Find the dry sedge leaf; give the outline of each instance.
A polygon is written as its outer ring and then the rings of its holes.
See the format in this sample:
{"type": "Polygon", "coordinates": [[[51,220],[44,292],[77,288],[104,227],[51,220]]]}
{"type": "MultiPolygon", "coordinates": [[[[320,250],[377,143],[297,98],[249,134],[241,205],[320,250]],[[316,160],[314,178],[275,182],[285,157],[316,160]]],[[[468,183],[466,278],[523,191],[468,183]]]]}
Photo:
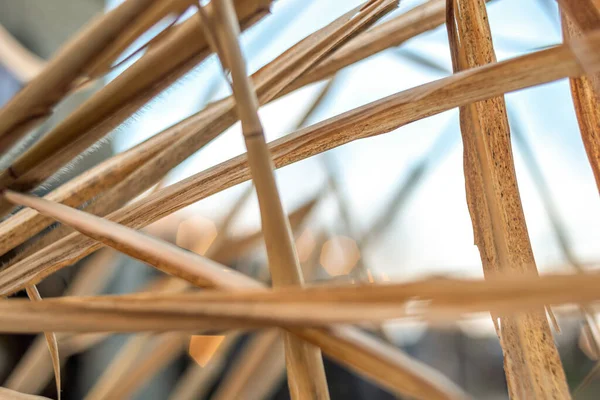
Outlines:
{"type": "MultiPolygon", "coordinates": [[[[276,168],[281,167],[363,137],[389,132],[411,122],[461,105],[562,78],[581,74],[581,70],[568,46],[562,45],[513,59],[472,69],[441,80],[399,93],[332,118],[274,141],[270,146],[276,168]],[[414,102],[407,102],[405,98],[410,98],[424,92],[430,93],[414,102]],[[432,85],[438,89],[431,92],[432,85]]],[[[111,220],[138,229],[201,199],[249,179],[249,173],[245,156],[239,156],[170,186],[131,204],[107,216],[111,220]]],[[[56,270],[72,264],[86,255],[98,249],[101,245],[79,235],[73,234],[47,247],[41,253],[23,260],[0,272],[0,295],[9,295],[29,284],[34,284],[56,270]]],[[[600,34],[595,33],[580,39],[596,46],[600,45],[600,34]]]]}
{"type": "MultiPolygon", "coordinates": [[[[61,396],[61,389],[60,358],[59,356],[57,339],[55,333],[46,331],[45,330],[44,334],[47,344],[48,349],[52,360],[52,364],[54,372],[57,392],[58,399],[60,400],[61,396]]],[[[33,285],[26,288],[27,294],[31,301],[37,302],[42,300],[41,296],[36,286],[33,285]]]]}
{"type": "MultiPolygon", "coordinates": [[[[412,37],[435,27],[444,22],[443,0],[433,0],[415,8],[360,35],[329,55],[325,59],[292,83],[294,89],[317,80],[361,59],[365,58],[390,46],[397,45],[412,37]]],[[[199,129],[198,122],[213,113],[220,113],[218,107],[209,107],[207,110],[140,144],[128,151],[113,157],[63,185],[47,196],[49,200],[60,202],[72,206],[76,206],[90,199],[121,181],[135,169],[162,150],[172,142],[174,135],[181,136],[181,131],[193,124],[197,125],[193,134],[199,129]]],[[[49,225],[51,220],[31,210],[24,210],[0,224],[0,253],[4,253],[25,241],[49,225]]],[[[102,196],[110,200],[117,195],[125,200],[131,200],[137,191],[131,189],[129,182],[127,186],[123,184],[109,196],[102,196]]],[[[217,118],[212,118],[208,126],[213,126],[215,121],[221,122],[227,119],[220,114],[217,118]]],[[[157,180],[162,171],[152,171],[153,182],[157,180]]],[[[235,117],[220,129],[220,132],[235,122],[235,117]]],[[[153,169],[157,163],[150,162],[143,169],[153,169]]],[[[190,143],[177,147],[190,150],[190,143]]],[[[214,134],[206,136],[202,143],[206,143],[214,134]]],[[[253,79],[259,88],[262,84],[253,79]]],[[[136,179],[127,179],[133,182],[140,182],[136,179]]],[[[289,61],[299,62],[295,58],[289,61]]],[[[54,237],[51,243],[58,239],[54,237]]],[[[298,60],[305,60],[304,56],[298,60]]],[[[109,209],[103,205],[102,209],[109,209]]],[[[169,150],[168,154],[175,153],[169,150]]]]}

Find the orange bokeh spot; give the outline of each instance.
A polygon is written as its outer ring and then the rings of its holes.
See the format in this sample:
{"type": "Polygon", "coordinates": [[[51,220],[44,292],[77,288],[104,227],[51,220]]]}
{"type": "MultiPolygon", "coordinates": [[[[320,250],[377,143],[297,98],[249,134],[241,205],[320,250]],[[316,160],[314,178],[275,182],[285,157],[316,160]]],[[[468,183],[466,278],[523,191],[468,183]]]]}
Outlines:
{"type": "Polygon", "coordinates": [[[226,336],[193,335],[190,340],[189,349],[189,355],[202,367],[206,366],[226,336]]]}

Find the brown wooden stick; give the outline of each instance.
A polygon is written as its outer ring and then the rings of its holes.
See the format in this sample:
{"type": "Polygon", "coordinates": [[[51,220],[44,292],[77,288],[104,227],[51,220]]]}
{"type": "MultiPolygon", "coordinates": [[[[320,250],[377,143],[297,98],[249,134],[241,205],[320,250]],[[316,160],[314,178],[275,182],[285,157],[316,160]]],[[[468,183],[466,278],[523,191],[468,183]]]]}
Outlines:
{"type": "MultiPolygon", "coordinates": [[[[538,275],[528,234],[516,181],[506,109],[502,96],[460,107],[461,125],[464,148],[465,176],[468,203],[474,230],[475,242],[479,249],[486,278],[490,278],[500,273],[538,275]]],[[[543,398],[570,398],[568,387],[562,366],[545,313],[543,309],[532,313],[513,317],[492,313],[506,360],[504,366],[511,399],[543,398]]],[[[454,70],[459,71],[496,62],[484,0],[450,0],[448,4],[448,27],[454,70]]]]}
{"type": "Polygon", "coordinates": [[[125,2],[110,12],[96,19],[85,27],[82,31],[65,45],[48,63],[42,72],[11,99],[0,111],[0,153],[5,152],[13,143],[24,135],[31,128],[46,119],[52,112],[52,107],[58,103],[68,91],[85,66],[95,58],[99,52],[108,47],[115,38],[142,13],[145,8],[156,0],[134,0],[125,2]]]}
{"type": "MultiPolygon", "coordinates": [[[[61,202],[71,206],[76,206],[103,192],[125,178],[130,172],[127,165],[141,165],[147,161],[145,154],[152,158],[160,150],[167,146],[174,149],[165,154],[173,154],[176,148],[182,148],[186,151],[194,147],[180,141],[180,145],[168,146],[173,140],[173,135],[181,136],[190,123],[195,125],[194,134],[202,127],[209,127],[229,121],[218,129],[224,130],[235,122],[233,108],[227,109],[227,114],[223,114],[218,107],[211,107],[127,151],[108,160],[60,187],[50,194],[49,200],[61,202]],[[218,111],[219,115],[205,124],[199,122],[218,111]]],[[[389,21],[375,27],[353,39],[292,83],[294,88],[313,82],[350,64],[384,49],[389,45],[399,45],[404,41],[444,22],[443,0],[432,0],[389,21]]],[[[0,253],[4,253],[39,232],[51,222],[33,210],[24,210],[17,214],[18,220],[13,220],[13,216],[0,224],[0,253]]],[[[124,185],[118,192],[123,197],[132,198],[131,190],[123,191],[124,185]]],[[[147,169],[156,169],[157,162],[149,162],[143,165],[147,169]]],[[[214,136],[210,131],[204,134],[204,144],[214,136]]],[[[147,173],[155,178],[161,174],[154,170],[147,173]]],[[[259,89],[262,84],[255,76],[253,80],[259,89]]],[[[36,251],[46,246],[41,242],[36,251]]],[[[52,243],[58,240],[57,236],[47,243],[52,243]]],[[[305,54],[300,54],[301,60],[306,60],[305,54]]],[[[196,145],[197,149],[203,145],[196,145]]]]}
{"type": "MultiPolygon", "coordinates": [[[[274,141],[270,146],[276,167],[281,167],[358,139],[392,131],[406,124],[461,105],[569,76],[579,76],[582,72],[567,44],[508,60],[476,68],[396,94],[345,113],[274,141]]],[[[108,216],[110,220],[138,229],[167,215],[208,196],[249,179],[249,171],[244,156],[239,156],[170,186],[134,203],[124,207],[108,216]]],[[[23,260],[0,272],[0,295],[9,295],[29,284],[34,284],[58,269],[68,266],[102,246],[80,235],[73,234],[49,246],[41,253],[23,260]]],[[[600,45],[600,35],[595,33],[580,39],[592,45],[600,45]]]]}

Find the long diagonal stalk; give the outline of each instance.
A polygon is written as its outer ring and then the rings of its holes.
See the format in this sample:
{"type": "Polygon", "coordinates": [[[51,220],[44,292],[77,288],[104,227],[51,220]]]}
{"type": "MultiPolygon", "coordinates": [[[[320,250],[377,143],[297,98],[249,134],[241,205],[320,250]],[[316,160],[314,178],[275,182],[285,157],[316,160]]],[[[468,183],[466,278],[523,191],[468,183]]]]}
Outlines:
{"type": "MultiPolygon", "coordinates": [[[[501,274],[538,275],[530,243],[516,180],[506,109],[503,97],[494,97],[487,100],[460,107],[460,122],[464,148],[464,164],[467,201],[472,220],[475,242],[479,249],[485,276],[489,279],[501,274]]],[[[506,316],[494,312],[492,316],[504,355],[504,367],[511,399],[555,398],[568,399],[570,395],[561,361],[543,308],[520,316],[506,316]]],[[[454,70],[458,71],[496,62],[484,0],[449,0],[447,25],[454,70]]]]}
{"type": "MultiPolygon", "coordinates": [[[[229,70],[231,74],[233,95],[236,101],[236,108],[241,122],[252,178],[258,195],[262,229],[264,235],[272,281],[275,286],[302,285],[304,280],[287,218],[283,208],[275,180],[274,168],[264,135],[262,125],[258,116],[258,99],[254,88],[247,75],[245,62],[238,41],[239,30],[231,0],[215,0],[215,24],[217,33],[215,40],[223,68],[229,70]]],[[[292,399],[329,399],[329,393],[320,349],[303,341],[289,332],[282,331],[285,351],[289,391],[292,399]]]]}

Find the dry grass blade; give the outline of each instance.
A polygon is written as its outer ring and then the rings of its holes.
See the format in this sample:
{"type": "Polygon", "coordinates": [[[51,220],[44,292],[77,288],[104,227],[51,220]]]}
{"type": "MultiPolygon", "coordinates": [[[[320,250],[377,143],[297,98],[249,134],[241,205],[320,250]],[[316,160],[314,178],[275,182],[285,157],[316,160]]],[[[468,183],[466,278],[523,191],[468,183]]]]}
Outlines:
{"type": "MultiPolygon", "coordinates": [[[[238,41],[239,27],[235,18],[233,6],[230,0],[216,0],[215,7],[216,35],[215,39],[223,68],[230,68],[232,88],[248,154],[251,173],[258,197],[262,226],[272,280],[274,286],[303,285],[303,279],[288,220],[284,211],[276,184],[271,156],[268,150],[261,122],[258,116],[258,99],[254,88],[247,75],[245,62],[238,41]]],[[[320,349],[302,341],[288,332],[283,332],[290,395],[292,399],[330,399],[320,349]]]]}
{"type": "MultiPolygon", "coordinates": [[[[270,146],[276,167],[281,167],[361,138],[389,132],[409,123],[474,101],[478,101],[508,92],[570,76],[578,76],[583,72],[566,44],[513,59],[476,68],[396,94],[358,108],[276,140],[270,146]]],[[[124,225],[138,229],[203,198],[250,179],[246,156],[239,156],[170,186],[110,214],[107,218],[124,225]]],[[[34,284],[58,269],[68,266],[102,246],[80,235],[73,234],[45,248],[43,252],[27,258],[0,272],[0,295],[8,295],[23,288],[28,284],[34,284]]],[[[595,33],[580,39],[594,46],[600,45],[600,34],[595,33]]]]}
{"type": "MultiPolygon", "coordinates": [[[[600,100],[598,91],[600,87],[600,74],[570,78],[571,91],[582,138],[599,191],[600,191],[600,100]]],[[[590,32],[600,27],[600,10],[594,2],[590,0],[581,1],[576,5],[574,1],[562,0],[558,2],[567,14],[562,13],[563,34],[566,41],[579,37],[584,33],[590,32]]]]}
{"type": "Polygon", "coordinates": [[[155,0],[135,0],[125,2],[110,12],[96,19],[74,38],[64,46],[53,59],[49,61],[43,71],[7,103],[0,111],[0,153],[4,152],[30,129],[45,119],[52,111],[52,107],[58,103],[69,90],[80,74],[83,68],[96,58],[97,54],[107,48],[115,38],[141,14],[155,0]]]}
{"type": "MultiPolygon", "coordinates": [[[[65,184],[49,195],[48,199],[72,206],[76,206],[90,199],[121,181],[131,172],[131,168],[138,168],[164,148],[170,147],[160,155],[161,163],[152,162],[145,164],[143,176],[152,177],[144,187],[156,182],[164,171],[158,169],[158,165],[164,165],[163,169],[168,169],[199,148],[235,122],[235,114],[232,103],[228,106],[222,102],[220,107],[212,107],[137,146],[132,150],[109,159],[88,172],[65,184]],[[193,134],[199,137],[200,142],[180,141],[172,146],[174,135],[180,136],[194,124],[193,134]],[[199,135],[199,130],[205,133],[199,135]]],[[[376,53],[391,45],[398,45],[412,37],[437,26],[444,21],[443,9],[439,10],[443,1],[435,0],[429,2],[378,26],[360,35],[329,55],[325,60],[293,82],[294,88],[313,82],[321,78],[323,72],[327,75],[361,59],[376,53]]],[[[39,232],[51,222],[32,210],[24,210],[0,224],[0,253],[4,253],[39,232]]],[[[303,50],[298,58],[297,47],[290,57],[285,52],[281,57],[288,59],[286,64],[276,61],[272,64],[280,68],[264,67],[273,71],[269,73],[270,79],[266,79],[266,72],[262,72],[263,82],[253,79],[258,88],[270,81],[284,70],[283,78],[296,76],[289,71],[289,66],[310,61],[303,50]]],[[[130,177],[127,185],[121,184],[118,190],[113,190],[111,194],[118,194],[117,198],[132,199],[138,192],[130,188],[140,186],[142,172],[136,177],[130,177]]],[[[40,243],[26,253],[45,247],[47,243],[40,243]]],[[[57,235],[47,244],[59,240],[57,235]]]]}
{"type": "MultiPolygon", "coordinates": [[[[475,243],[479,249],[485,276],[490,278],[499,274],[537,274],[517,185],[512,154],[507,116],[503,97],[496,97],[459,108],[464,149],[464,158],[467,199],[473,225],[475,243]]],[[[519,316],[506,316],[496,313],[492,315],[504,354],[504,367],[510,395],[514,399],[561,397],[570,398],[569,392],[561,362],[545,313],[543,309],[519,316]]],[[[459,71],[496,62],[484,0],[449,0],[448,5],[448,19],[447,24],[454,70],[459,71]]]]}
{"type": "MultiPolygon", "coordinates": [[[[7,169],[0,174],[0,186],[26,191],[32,189],[65,164],[112,130],[153,97],[202,60],[210,53],[197,18],[193,18],[183,23],[143,57],[84,103],[74,112],[23,154],[7,169]]],[[[254,22],[267,11],[270,0],[238,1],[237,5],[242,25],[246,26],[254,22]]],[[[8,204],[1,204],[0,211],[8,212],[9,208],[8,204]]]]}
{"type": "Polygon", "coordinates": [[[17,204],[34,208],[40,212],[53,217],[64,224],[68,225],[91,237],[133,257],[149,263],[165,273],[178,277],[200,287],[211,285],[214,279],[226,278],[219,283],[224,286],[253,285],[252,279],[233,275],[227,276],[228,269],[218,264],[168,243],[101,218],[57,203],[53,203],[46,200],[9,191],[6,191],[4,195],[10,201],[17,204]],[[200,275],[199,268],[203,269],[204,273],[212,269],[214,274],[209,280],[204,276],[200,275]]]}
{"type": "Polygon", "coordinates": [[[418,318],[428,320],[444,320],[460,318],[469,313],[491,312],[512,315],[538,308],[547,302],[557,305],[599,301],[600,295],[597,290],[600,274],[572,274],[537,277],[511,277],[482,280],[447,279],[433,278],[400,284],[381,284],[318,286],[304,288],[292,287],[271,290],[249,289],[233,291],[208,291],[197,293],[144,293],[128,295],[92,297],[62,297],[33,302],[17,299],[6,300],[0,303],[1,330],[5,332],[33,332],[43,330],[65,330],[81,332],[112,331],[116,332],[147,331],[200,331],[275,326],[284,326],[296,333],[295,327],[315,327],[333,324],[352,324],[402,318],[418,318]]]}
{"type": "MultiPolygon", "coordinates": [[[[60,400],[61,396],[61,386],[60,359],[59,355],[57,339],[55,333],[51,332],[44,332],[44,334],[49,352],[52,360],[52,364],[54,372],[58,399],[60,400]]],[[[33,285],[26,288],[27,294],[31,301],[37,302],[42,300],[41,296],[36,286],[33,285]]]]}
{"type": "Polygon", "coordinates": [[[281,340],[280,332],[276,330],[269,330],[257,333],[249,341],[223,379],[211,399],[216,400],[241,399],[256,400],[268,398],[276,384],[280,383],[284,376],[285,370],[285,364],[284,351],[281,340]]]}
{"type": "Polygon", "coordinates": [[[23,393],[0,387],[0,397],[4,400],[49,400],[48,398],[40,396],[31,395],[23,393]]]}

